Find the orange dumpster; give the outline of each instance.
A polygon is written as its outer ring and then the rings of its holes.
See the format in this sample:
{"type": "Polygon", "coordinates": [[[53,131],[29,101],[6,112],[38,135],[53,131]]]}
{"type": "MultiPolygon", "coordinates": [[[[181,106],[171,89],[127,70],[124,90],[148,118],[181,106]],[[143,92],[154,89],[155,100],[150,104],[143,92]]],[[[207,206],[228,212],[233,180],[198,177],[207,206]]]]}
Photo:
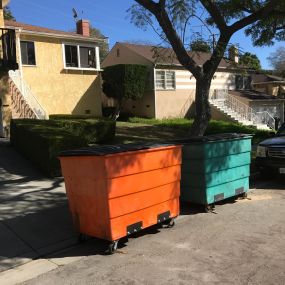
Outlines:
{"type": "Polygon", "coordinates": [[[127,145],[94,147],[78,150],[61,152],[60,159],[70,209],[76,229],[79,233],[111,241],[109,249],[112,254],[117,248],[118,240],[133,233],[158,223],[166,221],[170,226],[174,224],[174,219],[179,213],[180,180],[181,176],[181,146],[174,145],[152,144],[137,145],[131,144],[127,145]]]}

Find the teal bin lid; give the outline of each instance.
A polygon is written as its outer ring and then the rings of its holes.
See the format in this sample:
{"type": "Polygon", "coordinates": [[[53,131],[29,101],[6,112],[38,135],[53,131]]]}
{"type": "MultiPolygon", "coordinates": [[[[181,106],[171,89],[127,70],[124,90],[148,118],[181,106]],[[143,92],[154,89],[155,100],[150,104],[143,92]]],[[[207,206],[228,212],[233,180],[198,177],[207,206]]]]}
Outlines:
{"type": "Polygon", "coordinates": [[[249,134],[233,133],[220,133],[222,134],[217,134],[205,136],[201,136],[191,137],[187,139],[178,139],[171,142],[173,142],[183,144],[199,144],[215,142],[226,141],[233,140],[248,139],[252,139],[253,135],[249,134]]]}

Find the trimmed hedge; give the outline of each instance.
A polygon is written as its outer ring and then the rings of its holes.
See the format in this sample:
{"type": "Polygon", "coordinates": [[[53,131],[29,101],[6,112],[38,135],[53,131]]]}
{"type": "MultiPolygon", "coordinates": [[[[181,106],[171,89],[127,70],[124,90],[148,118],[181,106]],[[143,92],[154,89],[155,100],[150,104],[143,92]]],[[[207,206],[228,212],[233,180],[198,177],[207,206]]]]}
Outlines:
{"type": "Polygon", "coordinates": [[[20,153],[31,161],[46,175],[51,177],[60,176],[61,174],[60,164],[57,156],[61,151],[71,149],[83,147],[91,143],[99,143],[113,140],[115,133],[115,122],[111,121],[90,119],[84,120],[64,120],[60,119],[56,120],[41,120],[17,119],[11,121],[11,143],[20,153]]]}

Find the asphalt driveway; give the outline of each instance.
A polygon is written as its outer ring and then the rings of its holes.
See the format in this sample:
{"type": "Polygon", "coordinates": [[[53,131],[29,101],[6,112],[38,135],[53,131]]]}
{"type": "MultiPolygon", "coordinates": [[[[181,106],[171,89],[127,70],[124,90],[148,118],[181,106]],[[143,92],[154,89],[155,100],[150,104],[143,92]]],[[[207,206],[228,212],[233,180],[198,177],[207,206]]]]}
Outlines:
{"type": "Polygon", "coordinates": [[[285,284],[285,193],[284,180],[277,181],[257,182],[253,184],[249,199],[225,202],[218,205],[215,213],[202,213],[200,208],[187,205],[183,206],[181,216],[177,219],[176,226],[170,229],[162,229],[158,227],[154,227],[122,243],[118,253],[112,256],[104,255],[104,243],[95,239],[89,240],[86,244],[78,246],[50,257],[51,261],[57,262],[68,257],[80,257],[81,258],[67,265],[59,267],[49,272],[27,282],[24,284],[167,284],[275,284],[285,284]]]}

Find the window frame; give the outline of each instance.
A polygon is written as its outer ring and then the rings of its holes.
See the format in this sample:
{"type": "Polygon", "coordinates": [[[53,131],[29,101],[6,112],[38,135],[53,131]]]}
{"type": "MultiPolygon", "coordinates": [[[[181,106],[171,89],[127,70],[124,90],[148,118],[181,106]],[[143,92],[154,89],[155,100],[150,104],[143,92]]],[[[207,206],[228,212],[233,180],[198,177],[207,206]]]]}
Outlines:
{"type": "Polygon", "coordinates": [[[36,54],[35,41],[25,40],[20,40],[20,45],[21,61],[21,65],[25,67],[36,67],[37,65],[36,54]],[[22,48],[21,44],[22,42],[25,43],[32,43],[34,48],[34,54],[35,64],[31,64],[25,63],[24,65],[23,61],[22,52],[22,48]]]}
{"type": "Polygon", "coordinates": [[[99,71],[100,69],[100,62],[99,51],[99,47],[94,44],[86,44],[70,42],[66,42],[62,43],[62,49],[63,57],[64,69],[69,70],[78,70],[95,71],[99,71]],[[81,67],[80,51],[80,47],[90,48],[94,48],[95,50],[95,62],[96,66],[95,68],[91,68],[81,67]],[[66,66],[66,61],[65,46],[75,46],[77,50],[78,67],[70,67],[66,66]]]}
{"type": "Polygon", "coordinates": [[[160,90],[171,91],[176,90],[176,74],[175,70],[161,69],[155,69],[155,90],[160,90]],[[174,82],[174,87],[172,88],[167,87],[167,78],[166,74],[169,72],[170,72],[174,74],[174,80],[173,78],[174,82]],[[163,72],[164,74],[164,80],[163,78],[164,83],[164,87],[160,88],[162,87],[157,87],[157,72],[163,72]]]}

